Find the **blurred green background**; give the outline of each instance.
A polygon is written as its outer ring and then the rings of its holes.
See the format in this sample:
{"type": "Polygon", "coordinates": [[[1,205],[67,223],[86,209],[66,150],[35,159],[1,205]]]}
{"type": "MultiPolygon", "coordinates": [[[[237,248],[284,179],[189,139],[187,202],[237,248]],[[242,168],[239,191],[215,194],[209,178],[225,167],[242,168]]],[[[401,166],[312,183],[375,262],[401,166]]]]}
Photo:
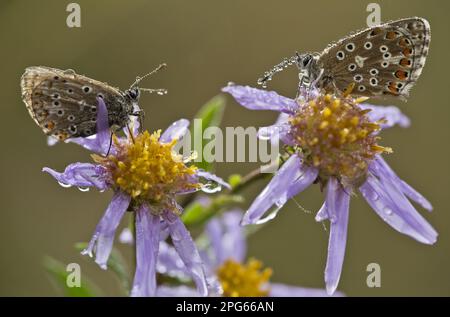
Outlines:
{"type": "MultiPolygon", "coordinates": [[[[262,72],[296,51],[317,51],[351,31],[365,27],[368,1],[237,1],[180,0],[158,1],[80,1],[83,27],[70,29],[66,25],[66,6],[71,1],[0,1],[0,37],[2,133],[0,200],[0,296],[51,296],[60,294],[51,284],[41,264],[44,255],[51,255],[66,263],[79,262],[83,272],[105,289],[105,295],[119,295],[117,280],[77,253],[73,247],[73,243],[89,239],[110,198],[110,193],[100,194],[94,190],[86,193],[60,187],[52,178],[40,171],[44,165],[60,170],[69,162],[89,160],[89,153],[74,145],[58,145],[49,149],[42,133],[29,116],[20,96],[19,80],[26,66],[39,65],[74,69],[80,73],[125,89],[133,82],[135,76],[144,74],[161,62],[169,63],[167,69],[144,82],[143,86],[170,89],[167,96],[144,95],[140,102],[146,113],[146,127],[152,129],[163,128],[179,117],[191,118],[202,104],[218,93],[227,82],[254,85],[262,72]]],[[[352,198],[347,251],[339,290],[353,296],[446,296],[450,295],[449,159],[450,109],[447,93],[450,68],[448,59],[450,23],[448,17],[450,1],[425,0],[380,1],[382,21],[418,15],[429,19],[432,29],[431,48],[426,67],[407,104],[393,99],[386,103],[400,106],[413,122],[409,129],[395,128],[384,132],[382,144],[393,147],[394,151],[387,159],[399,175],[429,198],[435,208],[432,214],[424,214],[440,234],[436,246],[422,245],[388,227],[360,197],[352,198]],[[380,263],[382,271],[382,288],[371,289],[366,286],[366,266],[372,262],[380,263]]],[[[316,185],[297,197],[302,206],[314,213],[306,213],[290,201],[275,220],[250,238],[249,255],[256,257],[274,269],[273,281],[312,287],[322,287],[328,234],[313,218],[324,197],[316,185]]],[[[223,126],[261,126],[271,124],[276,117],[276,113],[247,111],[227,96],[228,101],[223,126]]],[[[294,68],[273,79],[270,88],[288,96],[294,96],[298,78],[294,68]]],[[[260,164],[219,163],[217,173],[224,177],[236,172],[246,173],[260,164]]],[[[258,183],[247,191],[248,204],[264,183],[258,183]]],[[[125,256],[131,261],[131,252],[123,246],[125,256]]]]}

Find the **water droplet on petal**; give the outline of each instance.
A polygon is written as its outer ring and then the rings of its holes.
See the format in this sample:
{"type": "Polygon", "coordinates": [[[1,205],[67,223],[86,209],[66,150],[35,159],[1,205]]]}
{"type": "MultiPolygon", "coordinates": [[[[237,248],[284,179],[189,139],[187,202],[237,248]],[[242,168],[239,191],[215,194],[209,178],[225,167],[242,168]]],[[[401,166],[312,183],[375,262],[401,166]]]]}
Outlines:
{"type": "Polygon", "coordinates": [[[63,187],[65,188],[69,188],[73,186],[69,184],[68,184],[58,181],[58,184],[63,187]]]}
{"type": "Polygon", "coordinates": [[[392,215],[393,211],[392,209],[388,207],[384,207],[383,210],[384,213],[388,215],[392,215]]]}
{"type": "Polygon", "coordinates": [[[91,189],[89,187],[85,187],[79,186],[80,187],[76,187],[81,191],[83,192],[87,192],[91,189]]]}
{"type": "Polygon", "coordinates": [[[201,190],[202,191],[209,194],[214,193],[221,191],[222,187],[221,185],[216,182],[210,181],[208,181],[208,183],[202,185],[201,190]]]}
{"type": "Polygon", "coordinates": [[[263,224],[275,218],[281,209],[283,205],[284,204],[277,203],[267,212],[267,216],[259,219],[255,224],[263,224]]]}

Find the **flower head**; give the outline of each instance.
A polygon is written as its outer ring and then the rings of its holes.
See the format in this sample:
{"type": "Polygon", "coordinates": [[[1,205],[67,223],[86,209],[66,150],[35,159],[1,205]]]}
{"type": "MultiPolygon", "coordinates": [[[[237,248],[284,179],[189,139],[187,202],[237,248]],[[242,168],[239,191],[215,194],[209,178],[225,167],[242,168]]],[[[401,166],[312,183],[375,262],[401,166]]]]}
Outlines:
{"type": "Polygon", "coordinates": [[[331,225],[329,241],[328,256],[325,272],[325,280],[328,292],[332,294],[336,289],[340,278],[344,259],[349,211],[350,194],[358,190],[373,209],[383,220],[396,230],[426,244],[436,243],[437,233],[429,223],[421,216],[409,201],[408,197],[430,211],[433,207],[423,196],[398,177],[381,156],[382,153],[391,153],[390,149],[379,145],[379,131],[392,125],[409,126],[409,120],[395,107],[382,107],[361,103],[365,99],[355,99],[349,96],[325,95],[315,88],[301,90],[299,96],[296,100],[284,97],[275,93],[244,86],[230,85],[222,90],[231,94],[244,107],[254,110],[273,110],[281,112],[276,124],[262,129],[258,133],[266,138],[278,137],[287,145],[291,147],[291,155],[248,209],[242,220],[243,224],[259,223],[272,219],[287,201],[314,183],[319,183],[326,188],[326,199],[316,217],[317,221],[329,220],[331,225]],[[271,214],[263,218],[267,210],[272,210],[271,214]]]}
{"type": "Polygon", "coordinates": [[[288,134],[297,147],[305,164],[316,167],[319,172],[319,179],[324,185],[330,177],[337,177],[343,183],[362,183],[367,175],[368,165],[375,155],[384,152],[390,152],[390,149],[378,145],[379,138],[375,133],[381,129],[381,121],[372,122],[366,114],[371,111],[367,109],[362,109],[358,106],[359,100],[348,97],[338,97],[329,94],[325,95],[319,95],[297,110],[288,120],[290,127],[288,134]]]}
{"type": "Polygon", "coordinates": [[[68,166],[62,174],[49,168],[43,168],[64,186],[95,187],[101,190],[110,189],[114,190],[114,196],[104,215],[100,221],[88,246],[82,253],[92,256],[95,252],[95,261],[106,270],[108,258],[111,252],[116,230],[124,213],[128,210],[136,213],[136,242],[137,264],[132,292],[133,296],[150,296],[156,293],[156,266],[160,240],[170,235],[175,249],[187,272],[195,282],[199,293],[203,295],[207,295],[207,283],[200,256],[190,235],[178,216],[183,212],[175,199],[177,195],[203,189],[203,180],[219,183],[220,187],[229,185],[216,176],[186,164],[180,156],[174,153],[173,147],[187,130],[189,122],[183,119],[176,122],[163,133],[159,131],[152,134],[148,132],[138,132],[138,122],[134,121],[131,130],[125,130],[126,137],[114,137],[110,148],[110,137],[107,119],[107,110],[103,100],[99,97],[97,116],[97,135],[89,138],[70,140],[96,153],[93,157],[96,164],[88,163],[75,163],[68,166]]]}

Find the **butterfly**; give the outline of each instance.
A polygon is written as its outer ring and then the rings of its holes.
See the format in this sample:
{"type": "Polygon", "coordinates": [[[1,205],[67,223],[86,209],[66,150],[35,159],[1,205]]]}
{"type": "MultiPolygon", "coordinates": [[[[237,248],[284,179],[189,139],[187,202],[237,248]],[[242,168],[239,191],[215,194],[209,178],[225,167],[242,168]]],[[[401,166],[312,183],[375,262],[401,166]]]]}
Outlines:
{"type": "Polygon", "coordinates": [[[157,68],[143,77],[138,77],[128,90],[124,92],[105,83],[78,74],[71,69],[63,70],[42,66],[27,67],[21,78],[21,86],[22,98],[31,116],[44,133],[61,141],[68,138],[85,137],[96,134],[97,106],[97,98],[103,98],[108,111],[109,126],[114,130],[124,128],[130,120],[130,116],[142,116],[143,112],[137,106],[141,91],[154,92],[165,95],[166,89],[150,89],[140,88],[136,85],[144,78],[158,71],[167,65],[162,64],[157,68]]]}
{"type": "Polygon", "coordinates": [[[406,100],[411,89],[418,79],[424,67],[429,49],[431,37],[430,26],[426,19],[418,17],[412,17],[398,20],[367,28],[349,35],[336,42],[331,44],[320,53],[313,53],[297,54],[291,58],[287,58],[259,79],[258,83],[265,87],[274,74],[281,71],[289,65],[297,65],[300,79],[299,86],[308,86],[313,85],[328,92],[337,93],[350,93],[361,96],[372,97],[392,96],[406,100]]]}

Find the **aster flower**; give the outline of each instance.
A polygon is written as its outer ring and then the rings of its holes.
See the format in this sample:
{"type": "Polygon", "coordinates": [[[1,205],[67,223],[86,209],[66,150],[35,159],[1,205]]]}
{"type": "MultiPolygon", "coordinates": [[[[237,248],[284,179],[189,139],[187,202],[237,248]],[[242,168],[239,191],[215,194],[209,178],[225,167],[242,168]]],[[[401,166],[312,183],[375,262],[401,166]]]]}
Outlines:
{"type": "MultiPolygon", "coordinates": [[[[246,259],[247,248],[245,232],[240,224],[242,212],[238,210],[233,210],[224,213],[222,216],[214,218],[208,223],[206,227],[204,240],[198,243],[203,246],[200,250],[210,285],[210,294],[214,296],[235,297],[315,297],[327,296],[326,291],[321,289],[306,288],[271,282],[272,268],[264,268],[262,262],[254,258],[246,259]]],[[[159,272],[186,281],[187,273],[174,249],[165,242],[161,242],[161,255],[159,259],[157,268],[159,272]]],[[[175,286],[159,285],[157,293],[160,296],[199,296],[198,292],[194,289],[185,285],[175,286]]],[[[341,292],[335,295],[342,296],[341,292]]]]}
{"type": "Polygon", "coordinates": [[[189,233],[178,216],[183,212],[175,199],[177,195],[189,193],[215,185],[229,187],[226,183],[216,176],[201,170],[192,165],[188,166],[185,159],[173,151],[174,146],[187,130],[189,123],[185,118],[175,122],[163,133],[159,131],[152,134],[146,131],[139,134],[137,120],[133,121],[131,129],[125,129],[126,137],[118,137],[114,135],[111,147],[107,110],[102,98],[98,98],[97,125],[98,134],[89,138],[70,140],[96,153],[92,156],[95,163],[74,163],[67,166],[64,172],[60,173],[48,168],[42,169],[51,175],[64,187],[76,186],[81,188],[94,187],[102,191],[110,188],[115,194],[96,228],[93,236],[87,247],[82,253],[91,256],[95,255],[95,261],[103,269],[107,269],[107,261],[112,249],[116,229],[126,211],[130,210],[136,213],[136,269],[131,296],[154,296],[156,289],[156,265],[160,239],[170,236],[173,244],[187,272],[195,282],[199,293],[203,295],[207,294],[206,278],[199,253],[189,233]]]}
{"type": "Polygon", "coordinates": [[[391,149],[379,145],[379,134],[380,130],[397,124],[404,127],[409,125],[409,120],[395,107],[383,107],[360,103],[368,98],[355,99],[350,96],[323,95],[315,88],[301,91],[297,100],[284,97],[275,93],[244,86],[230,85],[222,90],[229,93],[243,106],[252,110],[272,110],[282,113],[275,125],[263,128],[259,131],[260,137],[269,138],[279,137],[290,149],[292,153],[266,187],[253,202],[241,221],[243,225],[259,223],[272,219],[287,201],[314,183],[319,183],[326,193],[325,201],[316,216],[317,221],[330,220],[330,230],[327,262],[325,272],[325,282],[328,293],[332,294],[338,286],[344,259],[347,235],[350,197],[357,189],[376,213],[395,230],[411,237],[424,244],[435,244],[438,234],[433,228],[417,211],[408,199],[414,201],[431,212],[432,206],[423,196],[396,175],[380,154],[390,153],[391,149]]]}

